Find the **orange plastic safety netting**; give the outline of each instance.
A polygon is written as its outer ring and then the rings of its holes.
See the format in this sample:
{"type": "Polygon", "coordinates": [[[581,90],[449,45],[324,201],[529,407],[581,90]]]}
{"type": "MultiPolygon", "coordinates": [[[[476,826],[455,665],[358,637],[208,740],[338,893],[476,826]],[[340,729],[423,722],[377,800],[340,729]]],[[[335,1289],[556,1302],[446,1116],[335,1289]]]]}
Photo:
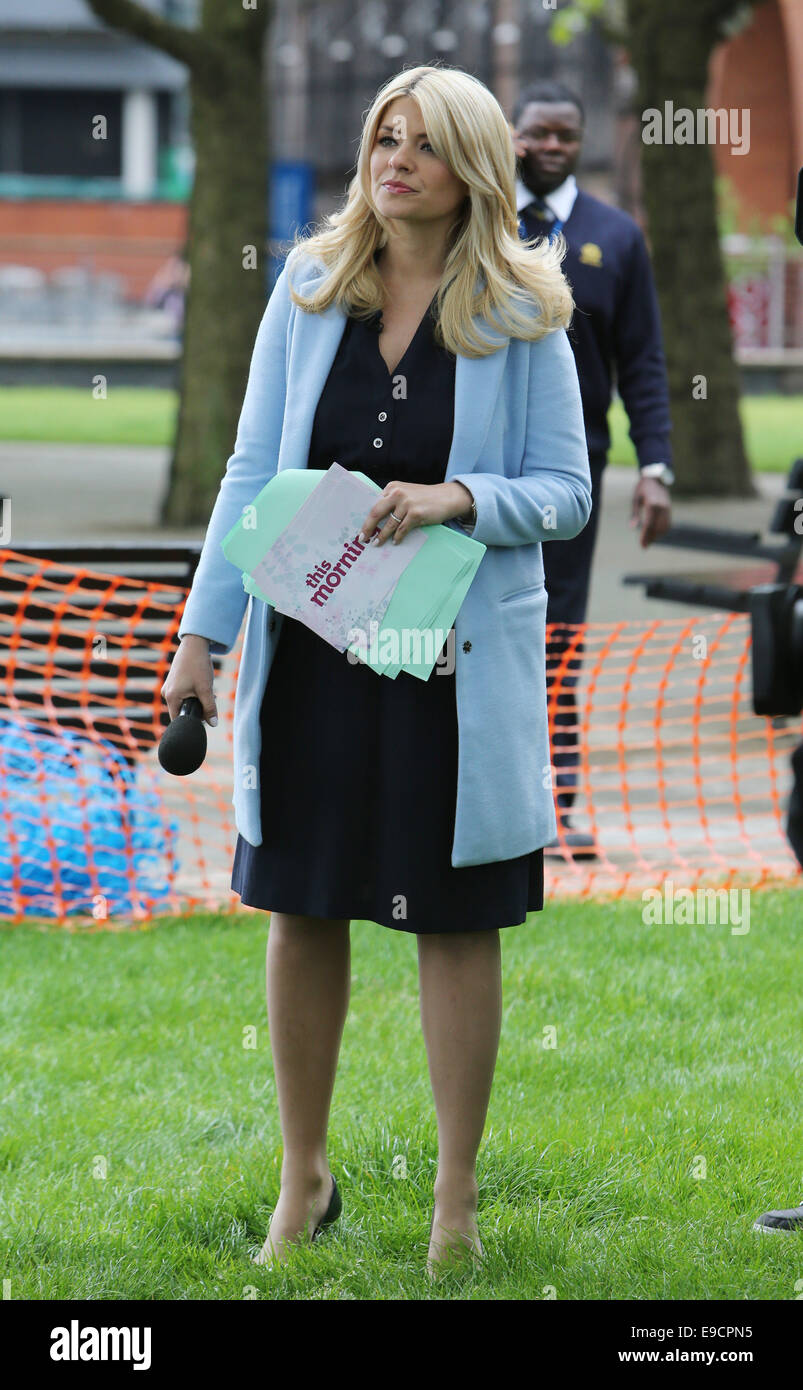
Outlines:
{"type": "MultiPolygon", "coordinates": [[[[0,550],[0,920],[19,921],[30,915],[118,924],[210,907],[237,911],[241,904],[229,885],[236,834],[231,803],[233,706],[241,643],[220,664],[215,681],[220,724],[208,733],[208,758],[191,777],[173,778],[159,766],[155,749],[167,718],[159,691],[168,669],[187,589],[172,582],[148,582],[0,550]]],[[[803,736],[803,720],[761,718],[752,712],[749,620],[742,614],[707,612],[670,619],[547,629],[553,796],[574,780],[573,825],[595,837],[596,859],[547,856],[545,896],[622,896],[673,881],[675,887],[756,887],[789,883],[802,873],[784,835],[791,778],[790,755],[803,736]]]]}

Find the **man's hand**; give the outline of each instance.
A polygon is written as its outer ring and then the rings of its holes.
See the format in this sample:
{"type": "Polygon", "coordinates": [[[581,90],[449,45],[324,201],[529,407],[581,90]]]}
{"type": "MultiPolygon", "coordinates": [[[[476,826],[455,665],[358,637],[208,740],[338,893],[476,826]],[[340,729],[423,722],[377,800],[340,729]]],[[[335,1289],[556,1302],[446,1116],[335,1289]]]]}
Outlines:
{"type": "Polygon", "coordinates": [[[646,548],[669,529],[671,522],[671,498],[668,489],[658,479],[640,476],[633,493],[630,523],[631,527],[641,525],[640,543],[642,548],[646,548]]]}
{"type": "Polygon", "coordinates": [[[388,538],[398,544],[409,531],[417,527],[445,522],[470,512],[473,499],[469,490],[460,483],[450,482],[434,485],[424,485],[393,481],[387,485],[367,515],[360,532],[361,539],[369,541],[376,535],[375,544],[380,547],[388,538]],[[390,518],[379,531],[378,523],[384,518],[390,518]],[[399,524],[390,515],[392,511],[399,520],[399,524]]]}

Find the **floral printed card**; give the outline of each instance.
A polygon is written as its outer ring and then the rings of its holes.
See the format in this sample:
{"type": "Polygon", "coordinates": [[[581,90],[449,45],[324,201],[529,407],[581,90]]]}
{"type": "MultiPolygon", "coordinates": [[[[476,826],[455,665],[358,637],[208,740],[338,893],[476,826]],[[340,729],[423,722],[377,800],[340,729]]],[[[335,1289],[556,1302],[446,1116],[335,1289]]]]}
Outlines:
{"type": "Polygon", "coordinates": [[[252,571],[253,579],[270,597],[277,610],[299,620],[343,653],[354,641],[354,630],[368,633],[372,622],[381,623],[401,575],[428,540],[419,527],[407,534],[397,546],[389,541],[380,546],[359,542],[359,532],[366,515],[377,500],[377,492],[335,462],[252,571]]]}

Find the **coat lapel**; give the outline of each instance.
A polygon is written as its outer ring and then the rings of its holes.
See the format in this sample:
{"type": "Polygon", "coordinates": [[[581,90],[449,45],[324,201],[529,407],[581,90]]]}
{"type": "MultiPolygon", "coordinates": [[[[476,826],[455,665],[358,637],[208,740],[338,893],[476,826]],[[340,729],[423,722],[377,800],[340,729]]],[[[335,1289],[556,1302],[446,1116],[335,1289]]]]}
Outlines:
{"type": "MultiPolygon", "coordinates": [[[[288,367],[288,386],[278,468],[307,466],[315,412],[345,329],[346,315],[337,305],[331,305],[322,313],[313,315],[297,310],[288,367]]],[[[458,472],[470,472],[475,468],[489,428],[501,385],[509,347],[506,341],[498,350],[485,357],[473,358],[457,355],[455,377],[454,428],[445,481],[458,472]]],[[[301,293],[311,288],[317,276],[299,283],[301,293]]]]}

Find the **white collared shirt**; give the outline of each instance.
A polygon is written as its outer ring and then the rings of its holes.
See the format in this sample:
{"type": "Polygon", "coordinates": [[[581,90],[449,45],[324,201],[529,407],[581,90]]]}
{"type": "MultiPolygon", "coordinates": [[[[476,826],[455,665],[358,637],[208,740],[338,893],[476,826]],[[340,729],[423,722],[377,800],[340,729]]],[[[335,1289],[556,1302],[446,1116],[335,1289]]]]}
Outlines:
{"type": "MultiPolygon", "coordinates": [[[[574,175],[570,174],[556,189],[544,196],[544,201],[559,221],[565,224],[571,212],[578,193],[578,186],[574,175]]],[[[533,201],[534,195],[526,186],[521,179],[516,178],[516,204],[518,213],[533,201]]]]}

